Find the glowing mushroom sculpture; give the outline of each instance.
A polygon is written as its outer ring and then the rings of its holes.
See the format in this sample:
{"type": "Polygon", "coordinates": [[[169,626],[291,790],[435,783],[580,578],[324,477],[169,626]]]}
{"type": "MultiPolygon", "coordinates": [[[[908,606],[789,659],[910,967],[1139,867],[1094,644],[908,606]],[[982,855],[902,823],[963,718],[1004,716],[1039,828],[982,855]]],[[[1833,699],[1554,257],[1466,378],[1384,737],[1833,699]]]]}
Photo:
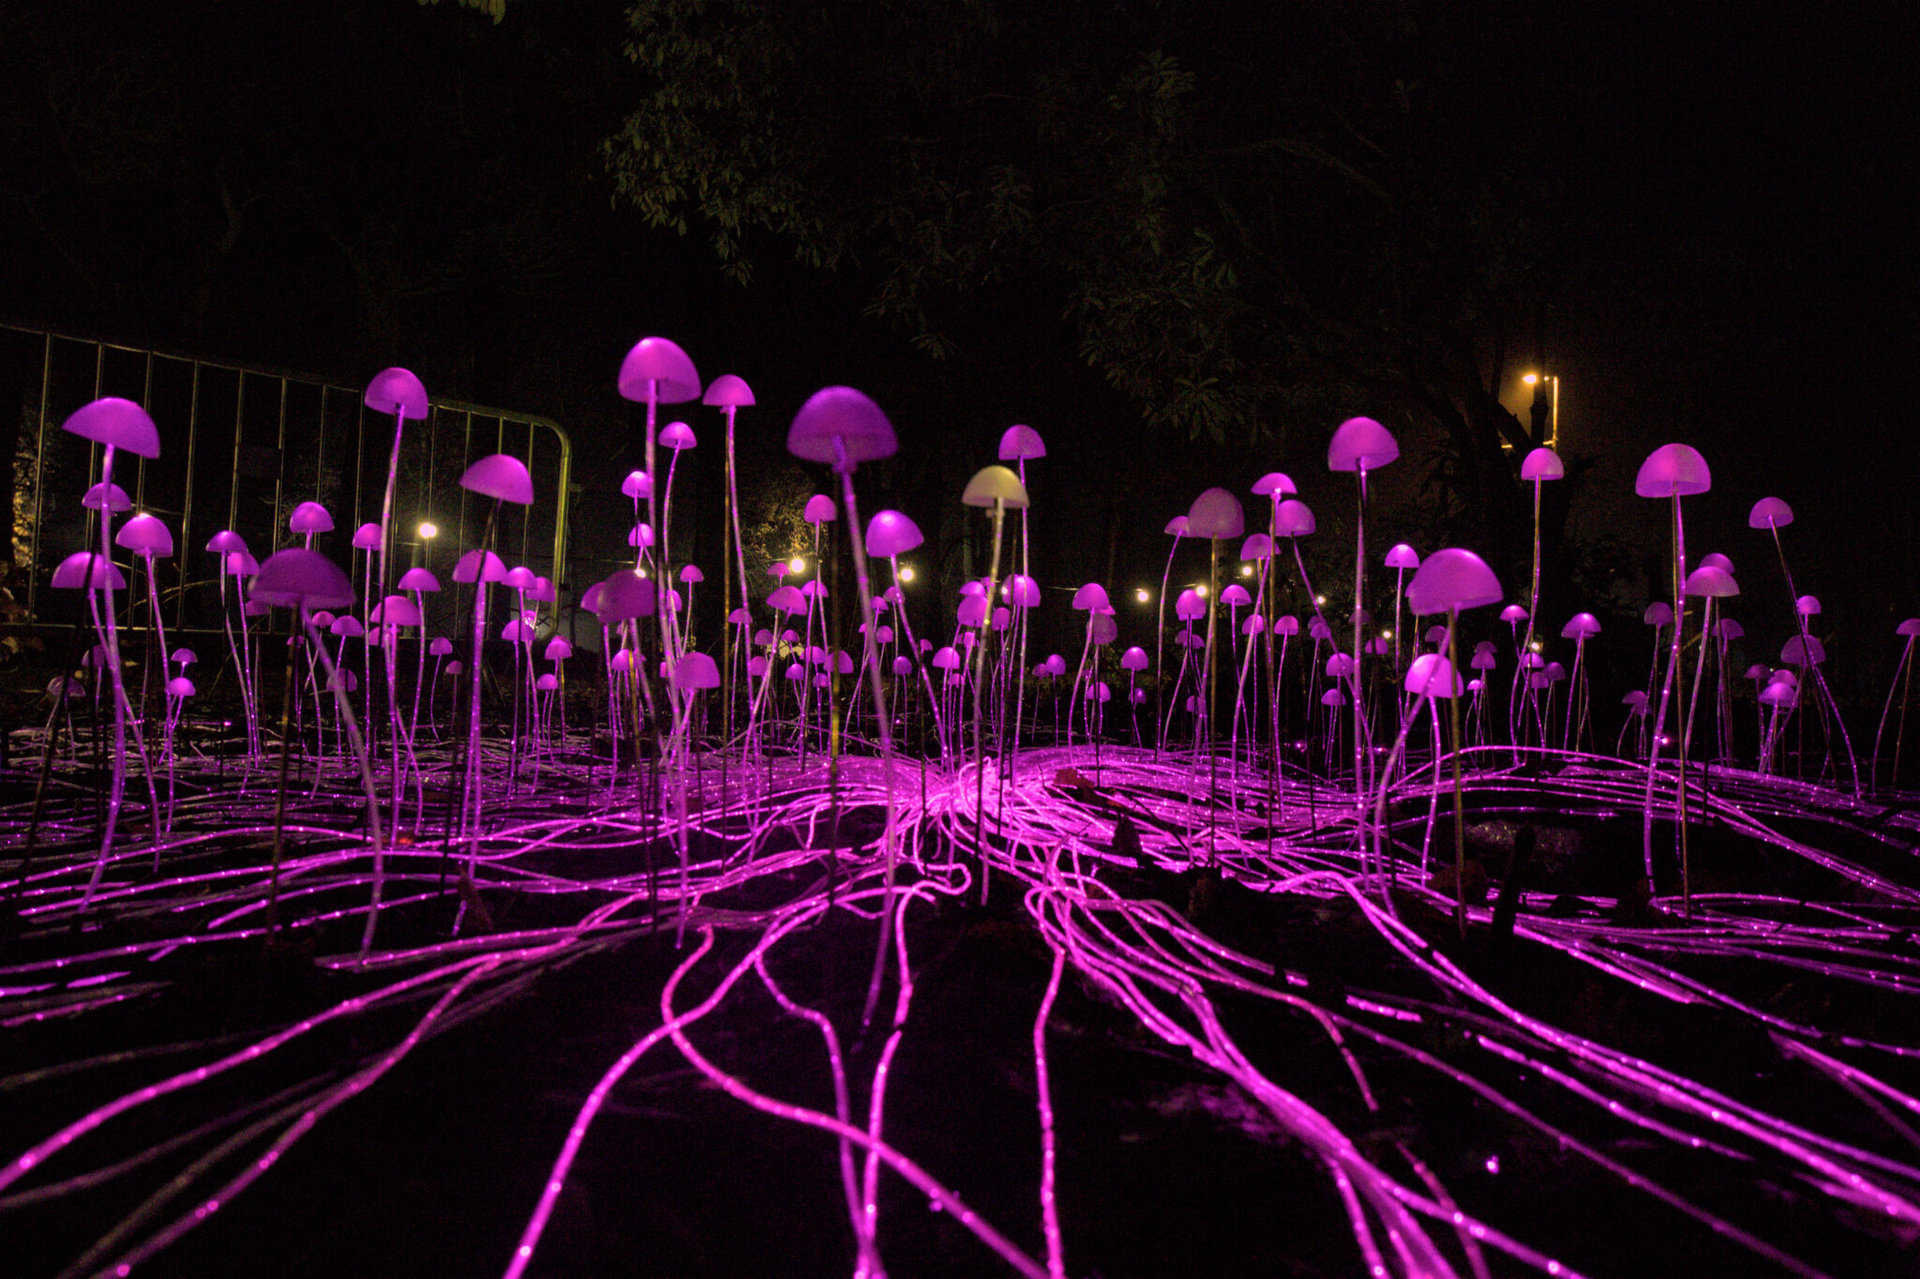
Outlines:
{"type": "MultiPolygon", "coordinates": [[[[1238,499],[1227,488],[1215,487],[1204,491],[1195,498],[1188,511],[1188,527],[1190,536],[1207,538],[1209,546],[1208,600],[1218,598],[1219,543],[1223,539],[1238,539],[1246,533],[1244,511],[1238,499]]],[[[1215,697],[1215,654],[1218,611],[1209,607],[1205,652],[1203,656],[1201,686],[1201,741],[1210,758],[1210,791],[1217,790],[1217,761],[1212,759],[1211,742],[1215,697]]],[[[1215,852],[1214,837],[1217,827],[1217,804],[1209,803],[1209,839],[1210,855],[1215,852]]]]}
{"type": "Polygon", "coordinates": [[[1156,694],[1156,716],[1163,728],[1156,743],[1156,750],[1163,750],[1165,745],[1164,727],[1169,719],[1163,674],[1165,619],[1167,597],[1171,576],[1171,570],[1180,542],[1188,533],[1188,517],[1183,514],[1169,519],[1163,531],[1173,539],[1163,573],[1162,587],[1156,601],[1156,644],[1154,665],[1156,694]]]}
{"type": "MultiPolygon", "coordinates": [[[[1672,629],[1667,666],[1654,719],[1643,813],[1643,852],[1646,881],[1650,892],[1654,884],[1652,851],[1653,792],[1656,784],[1658,759],[1669,702],[1681,693],[1679,672],[1684,622],[1684,584],[1687,572],[1681,498],[1707,492],[1711,487],[1711,474],[1705,459],[1692,446],[1671,442],[1654,450],[1643,462],[1636,477],[1635,490],[1639,497],[1670,501],[1672,520],[1672,629]]],[[[1683,884],[1687,877],[1686,743],[1683,735],[1678,749],[1677,816],[1683,884]]]]}
{"type": "Polygon", "coordinates": [[[402,574],[397,584],[398,588],[413,595],[415,606],[421,620],[422,634],[416,648],[416,679],[407,732],[409,742],[417,738],[421,686],[427,682],[425,674],[425,660],[430,648],[424,630],[429,613],[425,596],[430,593],[438,593],[442,588],[437,576],[422,565],[416,565],[402,574]]]}
{"type": "MultiPolygon", "coordinates": [[[[123,524],[114,539],[115,544],[134,553],[141,561],[147,585],[152,646],[151,651],[162,655],[161,670],[165,670],[165,659],[168,649],[155,572],[156,561],[173,556],[174,541],[165,523],[156,516],[143,512],[132,517],[123,524]]],[[[168,772],[169,813],[168,825],[171,819],[173,764],[172,742],[175,717],[170,713],[164,718],[162,751],[168,772]]],[[[158,845],[156,841],[156,864],[158,856],[158,845]]]]}
{"type": "Polygon", "coordinates": [[[660,556],[663,572],[671,568],[672,516],[671,502],[678,459],[682,452],[697,447],[697,437],[689,424],[683,421],[674,421],[661,428],[657,438],[658,445],[671,452],[661,503],[661,519],[658,527],[661,547],[660,556]]]}
{"type": "Polygon", "coordinates": [[[1384,567],[1395,570],[1396,575],[1394,596],[1395,606],[1392,641],[1395,674],[1397,678],[1401,670],[1401,643],[1402,629],[1401,616],[1406,572],[1418,569],[1421,561],[1416,549],[1404,542],[1390,548],[1383,560],[1384,567]]]}
{"type": "MultiPolygon", "coordinates": [[[[1083,696],[1090,680],[1087,670],[1088,657],[1094,654],[1094,621],[1103,611],[1111,608],[1109,596],[1104,586],[1095,582],[1087,582],[1077,588],[1071,600],[1071,608],[1087,613],[1083,650],[1069,695],[1067,726],[1067,745],[1072,746],[1075,702],[1083,696]]],[[[1092,711],[1089,702],[1087,723],[1089,739],[1092,737],[1092,711]]],[[[1095,656],[1096,666],[1094,678],[1097,678],[1097,656],[1095,656]]]]}
{"type": "Polygon", "coordinates": [[[1701,563],[1688,574],[1683,584],[1684,595],[1705,599],[1694,683],[1690,693],[1682,741],[1683,748],[1691,750],[1693,728],[1700,692],[1705,680],[1705,667],[1708,655],[1712,649],[1715,624],[1714,609],[1717,600],[1736,597],[1741,591],[1732,573],[1710,564],[1701,563]]]}
{"type": "Polygon", "coordinates": [[[289,515],[288,522],[290,531],[302,537],[303,549],[311,549],[314,538],[319,534],[332,531],[334,527],[332,517],[320,503],[310,500],[299,503],[289,515]]]}
{"type": "MultiPolygon", "coordinates": [[[[913,520],[900,511],[884,508],[870,519],[865,534],[865,549],[869,554],[886,558],[891,574],[890,594],[900,590],[901,572],[898,557],[922,545],[924,540],[922,532],[913,520]]],[[[918,668],[935,722],[943,759],[948,755],[949,747],[939,699],[935,695],[924,663],[912,662],[918,668]]],[[[896,614],[911,651],[918,652],[919,646],[913,634],[908,608],[901,604],[896,614]]]]}
{"type": "MultiPolygon", "coordinates": [[[[648,478],[656,476],[657,417],[659,405],[681,403],[698,399],[702,392],[702,382],[689,355],[673,341],[651,335],[638,341],[624,356],[617,378],[617,390],[624,399],[645,404],[644,473],[648,478]]],[[[672,615],[662,608],[658,612],[663,661],[672,662],[675,658],[672,615]]],[[[644,485],[648,512],[647,524],[655,530],[660,528],[658,498],[653,483],[644,485]]],[[[669,696],[677,710],[677,692],[669,682],[669,696]]]]}
{"type": "Polygon", "coordinates": [[[1564,463],[1551,448],[1542,446],[1531,450],[1522,461],[1519,475],[1522,481],[1531,485],[1532,507],[1531,569],[1528,611],[1527,641],[1529,649],[1534,635],[1534,618],[1538,615],[1541,568],[1541,537],[1542,487],[1544,483],[1563,479],[1565,474],[1564,463]]]}
{"type": "MultiPolygon", "coordinates": [[[[1456,901],[1456,923],[1464,939],[1466,920],[1464,889],[1464,817],[1462,791],[1462,737],[1457,685],[1458,616],[1461,611],[1500,603],[1503,594],[1494,573],[1476,553],[1462,548],[1445,548],[1430,555],[1417,570],[1406,591],[1408,605],[1416,616],[1446,613],[1445,673],[1452,683],[1441,682],[1448,691],[1451,722],[1456,901]]],[[[1433,695],[1434,683],[1431,672],[1416,691],[1416,697],[1433,695]]],[[[1384,787],[1376,815],[1375,838],[1377,843],[1384,814],[1384,787]]],[[[1417,700],[1407,723],[1418,718],[1419,706],[1417,700]]],[[[1403,727],[1398,749],[1403,750],[1405,732],[1403,727]]]]}
{"type": "MultiPolygon", "coordinates": [[[[159,456],[159,436],[153,420],[140,405],[121,397],[103,397],[84,406],[64,420],[62,430],[102,446],[99,485],[111,486],[115,454],[122,450],[148,460],[159,456]]],[[[90,904],[113,844],[124,794],[127,764],[127,732],[131,709],[125,690],[113,592],[116,586],[110,579],[98,588],[103,606],[96,615],[113,692],[114,743],[108,812],[102,835],[101,855],[86,894],[86,904],[90,904]]],[[[111,563],[113,505],[104,501],[99,508],[99,556],[111,563]]],[[[141,733],[135,724],[136,746],[141,733]]]]}
{"type": "MultiPolygon", "coordinates": [[[[996,588],[1005,514],[1008,509],[1023,510],[1028,504],[1028,496],[1016,473],[1003,465],[992,465],[982,468],[971,477],[960,498],[964,505],[990,511],[992,535],[985,595],[990,601],[996,588]]],[[[985,758],[983,737],[983,691],[981,686],[987,643],[985,634],[974,651],[974,749],[976,769],[976,841],[984,830],[985,758]]],[[[982,870],[982,901],[985,897],[987,876],[983,857],[982,870]]]]}
{"type": "MultiPolygon", "coordinates": [[[[343,680],[338,679],[311,617],[314,610],[348,608],[358,600],[350,580],[342,569],[319,553],[299,547],[283,549],[267,559],[253,585],[250,597],[269,606],[295,609],[305,641],[312,645],[328,676],[327,685],[334,692],[337,714],[352,746],[367,806],[369,826],[375,854],[375,874],[371,905],[362,938],[362,956],[370,949],[380,909],[384,870],[384,837],[365,744],[343,680]]],[[[291,698],[282,701],[281,746],[272,869],[269,887],[268,915],[270,935],[277,927],[277,888],[283,841],[284,805],[290,738],[288,715],[291,698]]],[[[289,647],[285,675],[287,688],[293,687],[294,649],[289,647]]]]}
{"type": "MultiPolygon", "coordinates": [[[[702,404],[720,409],[725,422],[724,450],[725,513],[721,556],[724,568],[722,597],[726,608],[751,609],[740,522],[736,454],[736,416],[739,408],[755,406],[756,400],[750,385],[738,375],[728,373],[712,379],[702,396],[702,404]],[[734,601],[734,576],[738,572],[738,601],[734,601]]],[[[723,697],[723,717],[730,732],[733,719],[734,628],[729,626],[726,631],[723,663],[727,672],[723,697]]],[[[752,709],[749,705],[749,738],[752,734],[752,709]]]]}
{"type": "MultiPolygon", "coordinates": [[[[1046,449],[1040,433],[1030,425],[1014,424],[1004,431],[999,442],[998,461],[1011,464],[1024,490],[1028,484],[1027,461],[1046,457],[1046,449]]],[[[1026,607],[1016,607],[1014,615],[1016,631],[1014,640],[1016,681],[1014,724],[1014,752],[1017,756],[1020,725],[1023,717],[1030,619],[1026,607]]],[[[1020,509],[1020,553],[1019,574],[1031,583],[1030,530],[1030,506],[1020,509]]]]}
{"type": "MultiPolygon", "coordinates": [[[[804,460],[828,464],[839,474],[863,619],[874,615],[862,525],[852,475],[859,464],[891,457],[899,447],[892,424],[872,398],[849,386],[828,386],[811,395],[791,422],[786,443],[789,453],[804,460]]],[[[888,808],[884,836],[886,907],[878,953],[863,1012],[863,1024],[872,1017],[891,939],[895,873],[892,792],[892,739],[884,686],[875,649],[868,647],[867,675],[879,731],[888,808]]]]}
{"type": "MultiPolygon", "coordinates": [[[[1368,474],[1396,460],[1400,453],[1393,435],[1376,420],[1366,417],[1353,417],[1340,424],[1329,443],[1327,459],[1330,471],[1354,473],[1357,479],[1354,609],[1352,632],[1353,681],[1356,689],[1364,687],[1362,625],[1360,618],[1365,598],[1365,511],[1368,474]]],[[[1366,741],[1365,699],[1357,696],[1353,700],[1353,736],[1355,788],[1364,810],[1364,765],[1366,741]]]]}
{"type": "Polygon", "coordinates": [[[467,578],[457,564],[454,579],[470,581],[474,587],[472,654],[469,676],[468,726],[463,801],[463,818],[468,847],[468,867],[477,858],[481,816],[481,755],[480,751],[481,679],[486,630],[487,584],[505,579],[505,567],[489,548],[502,503],[530,506],[534,496],[530,473],[521,460],[503,453],[485,456],[469,466],[459,479],[460,487],[479,496],[493,499],[477,550],[463,557],[472,572],[467,578]]]}
{"type": "Polygon", "coordinates": [[[1563,748],[1569,750],[1576,748],[1583,732],[1587,729],[1590,710],[1590,700],[1584,657],[1585,642],[1602,631],[1601,623],[1592,613],[1582,612],[1574,615],[1562,628],[1561,637],[1575,642],[1575,660],[1570,685],[1570,699],[1563,748]]]}
{"type": "Polygon", "coordinates": [[[1902,742],[1911,681],[1912,661],[1916,637],[1920,637],[1920,617],[1909,617],[1898,624],[1894,632],[1905,641],[1889,687],[1889,691],[1876,732],[1870,771],[1870,786],[1877,791],[1877,765],[1884,730],[1898,690],[1900,713],[1898,717],[1890,780],[1892,785],[1898,786],[1902,742]]]}
{"type": "MultiPolygon", "coordinates": [[[[1779,530],[1791,524],[1795,518],[1792,509],[1783,499],[1770,496],[1759,499],[1749,511],[1749,526],[1756,530],[1764,529],[1769,532],[1789,595],[1795,600],[1795,622],[1804,647],[1813,642],[1806,619],[1819,613],[1819,601],[1814,597],[1797,595],[1793,577],[1785,557],[1779,530]],[[1813,607],[1806,607],[1810,599],[1813,607]]],[[[1848,757],[1856,795],[1861,792],[1861,779],[1843,716],[1822,673],[1816,664],[1813,671],[1817,692],[1838,725],[1848,757]]]]}

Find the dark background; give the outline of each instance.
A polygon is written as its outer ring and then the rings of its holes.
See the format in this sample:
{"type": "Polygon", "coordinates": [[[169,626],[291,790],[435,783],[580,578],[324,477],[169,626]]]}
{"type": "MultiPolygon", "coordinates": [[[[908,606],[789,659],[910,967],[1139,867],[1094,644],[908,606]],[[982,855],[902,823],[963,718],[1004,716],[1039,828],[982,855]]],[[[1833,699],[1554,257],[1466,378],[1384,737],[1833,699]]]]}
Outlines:
{"type": "MultiPolygon", "coordinates": [[[[722,270],[696,209],[687,235],[651,224],[620,192],[601,149],[654,83],[626,54],[626,5],[510,0],[501,20],[449,1],[353,0],[311,5],[79,3],[12,12],[0,96],[0,315],[12,321],[360,381],[387,363],[415,368],[432,393],[552,415],[584,442],[581,482],[603,494],[638,460],[637,414],[612,387],[620,355],[643,333],[674,337],[707,377],[740,372],[760,397],[741,418],[744,477],[756,493],[826,486],[825,474],[795,480],[779,447],[794,408],[817,385],[843,381],[873,392],[900,430],[901,459],[873,469],[867,505],[907,509],[960,571],[958,489],[1011,421],[1038,426],[1052,455],[1034,469],[1037,573],[1045,586],[1155,584],[1166,548],[1160,526],[1210,483],[1241,491],[1264,470],[1289,470],[1322,518],[1316,575],[1337,589],[1352,483],[1324,471],[1327,435],[1353,412],[1388,421],[1404,450],[1369,512],[1370,538],[1483,549],[1516,597],[1525,589],[1525,493],[1492,443],[1501,404],[1527,423],[1526,366],[1560,375],[1562,448],[1575,477],[1551,500],[1545,626],[1584,606],[1621,625],[1638,615],[1666,547],[1666,511],[1630,495],[1639,459],[1668,439],[1697,446],[1715,469],[1714,492],[1688,504],[1690,550],[1732,554],[1747,594],[1739,609],[1763,661],[1790,625],[1770,546],[1744,524],[1752,500],[1776,492],[1800,514],[1787,539],[1801,587],[1824,597],[1828,635],[1850,634],[1879,674],[1920,565],[1911,483],[1920,462],[1905,404],[1915,338],[1913,19],[1890,5],[1762,22],[1757,11],[1673,15],[1628,4],[1574,16],[1515,4],[1065,5],[992,29],[982,64],[1019,76],[1058,62],[1102,69],[1152,44],[1197,72],[1192,120],[1216,154],[1307,120],[1337,142],[1342,123],[1378,144],[1412,235],[1300,187],[1270,225],[1274,272],[1247,253],[1238,298],[1269,326],[1230,379],[1286,365],[1221,424],[1155,420],[1156,388],[1118,387],[1064,316],[1072,269],[1055,245],[999,278],[941,291],[931,324],[950,344],[934,359],[921,328],[874,309],[891,258],[861,242],[826,269],[795,260],[791,241],[762,230],[742,237],[749,280],[722,270]],[[1375,253],[1421,284],[1425,304],[1371,330],[1375,253]],[[1458,406],[1483,435],[1468,449],[1433,407],[1458,406]],[[1457,364],[1415,377],[1408,352],[1444,349],[1457,364]]],[[[818,69],[825,100],[861,98],[891,82],[830,83],[939,52],[942,36],[884,25],[898,5],[831,5],[807,39],[841,39],[848,62],[818,69]]],[[[577,557],[619,553],[612,517],[579,526],[577,557]]],[[[912,125],[947,145],[970,116],[935,110],[912,125]]],[[[706,448],[682,470],[701,504],[717,490],[706,448]]],[[[703,444],[719,437],[716,414],[697,411],[703,444]]]]}

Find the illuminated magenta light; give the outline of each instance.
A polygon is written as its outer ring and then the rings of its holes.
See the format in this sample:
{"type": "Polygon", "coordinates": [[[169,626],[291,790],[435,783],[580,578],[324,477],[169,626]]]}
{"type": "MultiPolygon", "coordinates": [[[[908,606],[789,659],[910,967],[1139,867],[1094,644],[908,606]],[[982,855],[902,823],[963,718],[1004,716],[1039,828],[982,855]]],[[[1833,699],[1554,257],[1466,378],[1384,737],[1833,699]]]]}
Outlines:
{"type": "MultiPolygon", "coordinates": [[[[1793,513],[1776,498],[1752,508],[1796,608],[1778,661],[1751,667],[1753,715],[1733,713],[1736,577],[1726,555],[1688,559],[1680,499],[1708,489],[1706,462],[1682,444],[1656,451],[1635,483],[1671,523],[1672,569],[1645,613],[1652,654],[1639,688],[1595,692],[1604,645],[1638,656],[1648,638],[1582,613],[1546,624],[1537,567],[1510,595],[1475,551],[1397,545],[1367,574],[1368,478],[1399,455],[1380,423],[1354,417],[1334,432],[1312,499],[1353,519],[1351,596],[1345,547],[1315,547],[1315,513],[1278,471],[1241,495],[1210,488],[1171,518],[1159,596],[1147,588],[1055,580],[1032,558],[1028,491],[1049,481],[1040,432],[1017,425],[951,504],[990,552],[971,582],[898,562],[927,541],[913,518],[884,506],[863,521],[854,476],[899,447],[881,406],[851,387],[825,387],[792,418],[786,444],[823,489],[793,513],[791,542],[749,550],[741,538],[733,430],[754,394],[733,374],[706,384],[677,345],[647,337],[629,351],[617,383],[647,426],[617,502],[629,549],[575,599],[493,549],[536,492],[524,463],[497,453],[463,472],[486,529],[461,548],[413,515],[421,563],[392,564],[393,470],[377,523],[303,503],[258,561],[232,530],[207,542],[227,668],[157,642],[167,676],[150,725],[127,694],[118,647],[144,570],[151,615],[171,535],[152,515],[130,517],[110,541],[114,449],[156,455],[145,410],[101,400],[68,423],[104,451],[85,498],[103,537],[61,566],[93,635],[79,683],[60,682],[30,739],[60,790],[0,809],[15,937],[0,954],[0,1030],[40,1033],[167,1009],[182,967],[281,963],[296,944],[333,995],[288,1021],[199,1045],[132,1045],[110,1097],[56,1089],[90,1060],[10,1065],[40,1124],[0,1151],[0,1224],[40,1202],[168,1186],[132,1229],[104,1234],[75,1268],[131,1275],[288,1166],[287,1154],[436,1035],[530,989],[542,973],[616,946],[679,948],[656,1002],[578,1099],[501,1269],[529,1275],[584,1148],[641,1061],[666,1054],[738,1104],[831,1141],[844,1227],[824,1225],[857,1276],[912,1273],[884,1194],[893,1178],[972,1236],[980,1271],[1065,1279],[1101,1226],[1070,1211],[1079,1128],[1060,1073],[1061,998],[1093,997],[1243,1103],[1253,1128],[1323,1175],[1356,1268],[1378,1275],[1576,1274],[1614,1254],[1508,1208],[1537,1148],[1770,1268],[1816,1273],[1778,1223],[1694,1184],[1765,1177],[1841,1220],[1920,1232],[1916,1016],[1850,1019],[1844,994],[1907,1010],[1920,991],[1920,817],[1877,791],[1888,730],[1897,778],[1915,624],[1906,625],[1866,770],[1823,673],[1815,597],[1796,595],[1779,534],[1793,513]],[[986,901],[1031,930],[1033,1003],[1000,1010],[1028,1031],[1032,1122],[999,1135],[1031,1167],[1026,1210],[990,1221],[960,1192],[970,1173],[917,1149],[894,1082],[921,1044],[926,936],[986,901]],[[1549,967],[1625,1004],[1739,1030],[1826,1099],[1806,1100],[1640,1057],[1513,979],[1549,967]],[[778,1070],[715,1061],[710,1017],[750,1007],[812,1028],[833,1108],[804,1104],[778,1070]],[[1640,824],[1627,873],[1605,893],[1499,881],[1538,841],[1640,824]],[[813,1007],[787,962],[824,929],[859,934],[860,970],[813,1007]],[[1485,1141],[1437,1158],[1403,1098],[1489,1115],[1485,1141]],[[1696,878],[1687,841],[1709,833],[1776,867],[1771,876],[1696,878]],[[100,810],[75,800],[87,698],[100,698],[96,746],[113,754],[100,810]],[[343,1028],[369,1040],[336,1070],[287,1089],[283,1069],[343,1028]],[[158,1130],[199,1161],[183,1173],[119,1159],[114,1141],[158,1130]],[[720,488],[721,548],[704,547],[689,497],[720,488]],[[199,708],[223,675],[239,715],[199,708]],[[723,452],[725,484],[695,480],[704,453],[723,452]],[[1469,826],[1491,881],[1467,885],[1469,826]],[[1249,1007],[1282,1031],[1235,1038],[1249,1007]],[[1294,1065],[1320,1057],[1330,1069],[1310,1087],[1294,1065]],[[210,1121],[205,1097],[241,1099],[210,1121]],[[1826,999],[1775,999],[1794,983],[1826,999]]],[[[400,437],[430,410],[417,378],[390,368],[366,392],[400,437]]],[[[1565,471],[1540,449],[1519,470],[1534,494],[1565,471]]]]}

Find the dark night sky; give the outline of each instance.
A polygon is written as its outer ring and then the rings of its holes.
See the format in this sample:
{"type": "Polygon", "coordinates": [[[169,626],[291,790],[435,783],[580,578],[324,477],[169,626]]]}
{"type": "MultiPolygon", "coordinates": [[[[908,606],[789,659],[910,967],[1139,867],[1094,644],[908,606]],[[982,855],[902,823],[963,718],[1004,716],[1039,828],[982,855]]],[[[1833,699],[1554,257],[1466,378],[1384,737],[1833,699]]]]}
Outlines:
{"type": "MultiPolygon", "coordinates": [[[[825,381],[898,385],[915,367],[903,344],[858,318],[857,291],[772,261],[746,291],[719,280],[696,242],[650,232],[609,204],[595,149],[629,102],[617,3],[512,4],[501,27],[449,4],[359,0],[329,6],[166,4],[129,20],[127,6],[79,0],[22,16],[0,98],[0,209],[8,250],[0,317],[358,379],[386,362],[415,366],[434,392],[551,413],[581,433],[626,423],[611,377],[623,348],[645,331],[675,336],[709,376],[732,369],[754,380],[771,423],[825,381]]],[[[1885,487],[1920,470],[1905,402],[1920,330],[1911,237],[1915,159],[1914,20],[1888,5],[1762,21],[1766,8],[1667,16],[1653,6],[1542,6],[1466,7],[1467,25],[1517,21],[1547,73],[1537,94],[1489,82],[1478,110],[1520,113],[1545,157],[1530,176],[1561,191],[1571,234],[1541,330],[1545,357],[1561,377],[1564,450],[1595,462],[1594,486],[1626,487],[1647,448],[1673,438],[1696,444],[1715,467],[1717,486],[1698,518],[1738,560],[1762,556],[1743,526],[1746,505],[1769,490],[1796,503],[1811,556],[1869,555],[1896,596],[1918,570],[1911,506],[1885,487]]],[[[1057,372],[1024,413],[1021,385],[978,370],[981,460],[1003,424],[1073,398],[1086,378],[1063,346],[1057,372]]],[[[1575,511],[1574,529],[1657,533],[1660,515],[1624,501],[1575,511]]],[[[927,377],[943,396],[968,382],[965,368],[927,377]]]]}

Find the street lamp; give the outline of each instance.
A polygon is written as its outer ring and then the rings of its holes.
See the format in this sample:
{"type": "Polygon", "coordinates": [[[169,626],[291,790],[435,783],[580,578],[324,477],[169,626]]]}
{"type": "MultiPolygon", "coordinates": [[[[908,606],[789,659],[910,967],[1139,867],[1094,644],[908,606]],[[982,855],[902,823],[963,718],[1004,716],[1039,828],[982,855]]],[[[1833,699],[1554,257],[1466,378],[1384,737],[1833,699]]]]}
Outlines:
{"type": "Polygon", "coordinates": [[[429,543],[438,536],[440,530],[436,524],[430,520],[424,520],[418,523],[416,530],[417,538],[411,545],[413,549],[413,559],[416,567],[426,553],[429,543]]]}
{"type": "Polygon", "coordinates": [[[1540,383],[1545,382],[1550,394],[1550,410],[1548,436],[1544,446],[1557,450],[1558,418],[1558,388],[1559,380],[1556,374],[1543,377],[1535,372],[1526,372],[1521,379],[1525,385],[1535,388],[1536,398],[1539,394],[1540,383]]]}

